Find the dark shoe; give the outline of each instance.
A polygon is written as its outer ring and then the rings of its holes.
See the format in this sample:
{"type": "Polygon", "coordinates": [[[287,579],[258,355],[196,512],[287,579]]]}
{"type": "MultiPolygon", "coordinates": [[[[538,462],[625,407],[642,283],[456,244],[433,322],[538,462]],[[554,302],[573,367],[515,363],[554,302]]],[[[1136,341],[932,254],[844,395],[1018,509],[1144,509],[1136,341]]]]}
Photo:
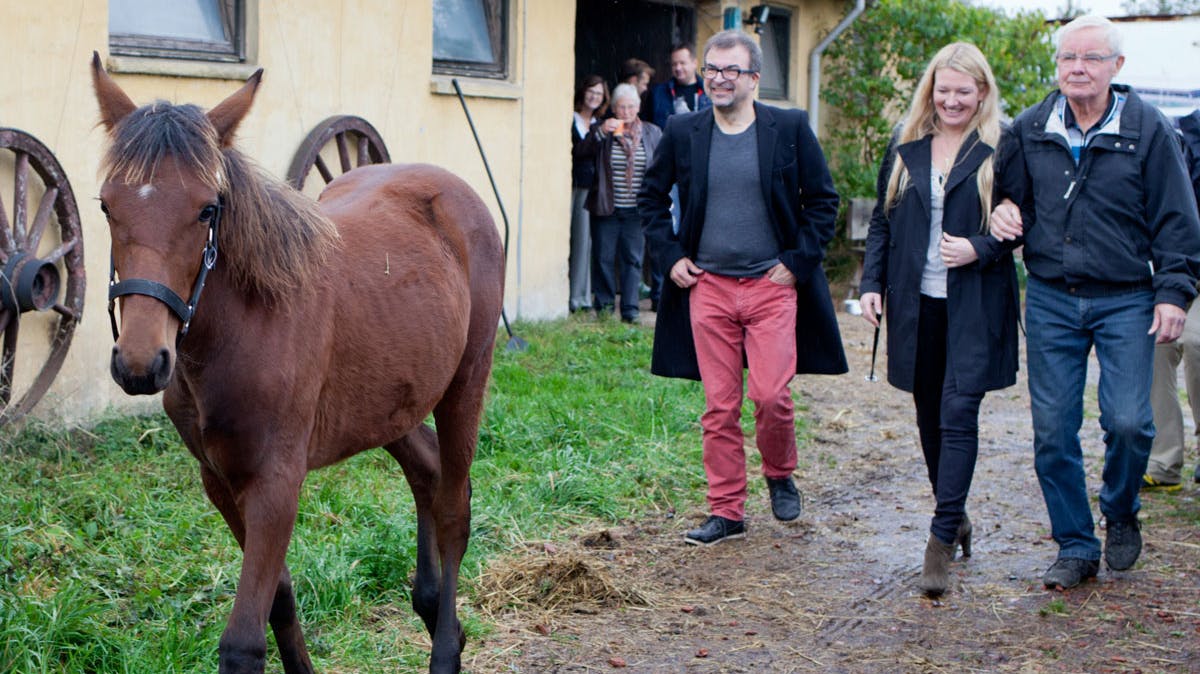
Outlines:
{"type": "Polygon", "coordinates": [[[923,569],[917,586],[928,595],[939,596],[945,592],[949,581],[949,565],[954,556],[955,550],[955,545],[942,542],[931,534],[925,552],[923,569]]]}
{"type": "Polygon", "coordinates": [[[1194,474],[1193,478],[1195,483],[1200,483],[1200,462],[1198,462],[1196,467],[1194,470],[1194,474]]]}
{"type": "Polygon", "coordinates": [[[738,521],[711,514],[699,528],[685,532],[685,542],[689,544],[706,546],[715,544],[725,540],[742,538],[746,535],[744,521],[738,521]]]}
{"type": "Polygon", "coordinates": [[[621,317],[622,322],[631,324],[637,322],[638,318],[638,314],[626,314],[621,317]]]}
{"type": "Polygon", "coordinates": [[[1143,475],[1141,489],[1143,491],[1155,491],[1168,492],[1181,490],[1182,486],[1179,481],[1171,482],[1157,479],[1147,474],[1143,475]]]}
{"type": "Polygon", "coordinates": [[[972,539],[973,527],[965,512],[958,530],[955,543],[962,548],[962,558],[969,558],[972,554],[972,539]]]}
{"type": "Polygon", "coordinates": [[[782,478],[766,478],[769,491],[772,511],[774,516],[777,520],[786,522],[796,520],[801,515],[801,497],[791,477],[787,476],[782,478]]]}
{"type": "Polygon", "coordinates": [[[1136,517],[1121,521],[1108,521],[1104,549],[1105,560],[1110,569],[1120,571],[1131,568],[1139,557],[1142,547],[1142,537],[1140,533],[1140,524],[1136,517]]]}
{"type": "Polygon", "coordinates": [[[1043,584],[1048,589],[1059,589],[1066,590],[1077,586],[1086,579],[1096,577],[1099,567],[1099,561],[1076,558],[1059,558],[1046,572],[1043,577],[1043,584]]]}

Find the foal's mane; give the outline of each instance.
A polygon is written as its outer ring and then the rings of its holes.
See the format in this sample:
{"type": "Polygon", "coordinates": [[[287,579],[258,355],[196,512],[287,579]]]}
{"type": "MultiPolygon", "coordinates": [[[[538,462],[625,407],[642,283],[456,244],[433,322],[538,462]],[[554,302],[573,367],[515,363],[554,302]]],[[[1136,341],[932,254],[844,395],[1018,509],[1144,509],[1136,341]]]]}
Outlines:
{"type": "Polygon", "coordinates": [[[114,127],[112,140],[100,167],[109,179],[137,185],[152,181],[163,157],[173,156],[180,165],[193,169],[196,177],[223,197],[224,211],[220,227],[218,267],[226,264],[236,285],[246,293],[259,295],[266,301],[289,303],[297,290],[313,284],[330,253],[338,246],[339,236],[335,225],[322,214],[315,201],[273,177],[232,146],[222,148],[216,130],[200,107],[156,101],[131,113],[114,127]]]}

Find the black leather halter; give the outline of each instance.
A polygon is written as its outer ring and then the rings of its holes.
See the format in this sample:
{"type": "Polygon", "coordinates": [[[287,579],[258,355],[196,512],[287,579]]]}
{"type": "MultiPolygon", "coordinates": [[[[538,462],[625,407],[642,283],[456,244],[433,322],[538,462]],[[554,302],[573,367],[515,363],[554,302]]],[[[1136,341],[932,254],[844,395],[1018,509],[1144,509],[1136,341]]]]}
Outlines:
{"type": "Polygon", "coordinates": [[[157,281],[136,278],[117,281],[114,261],[110,251],[110,275],[108,309],[114,342],[120,337],[115,311],[115,302],[118,297],[135,294],[149,296],[162,302],[181,320],[181,326],[177,337],[177,341],[187,334],[194,313],[209,272],[215,265],[218,254],[218,230],[223,210],[224,202],[223,197],[214,207],[215,211],[209,222],[208,240],[203,250],[202,261],[189,301],[185,303],[183,299],[169,287],[157,281]]]}

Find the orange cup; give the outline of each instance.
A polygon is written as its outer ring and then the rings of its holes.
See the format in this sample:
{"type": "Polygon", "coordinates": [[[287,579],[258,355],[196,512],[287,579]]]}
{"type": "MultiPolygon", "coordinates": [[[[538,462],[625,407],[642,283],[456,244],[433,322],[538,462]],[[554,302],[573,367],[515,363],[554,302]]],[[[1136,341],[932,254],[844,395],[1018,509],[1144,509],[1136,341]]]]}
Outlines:
{"type": "Polygon", "coordinates": [[[625,125],[622,120],[618,120],[617,125],[613,132],[613,136],[618,136],[623,135],[625,129],[625,125]]]}

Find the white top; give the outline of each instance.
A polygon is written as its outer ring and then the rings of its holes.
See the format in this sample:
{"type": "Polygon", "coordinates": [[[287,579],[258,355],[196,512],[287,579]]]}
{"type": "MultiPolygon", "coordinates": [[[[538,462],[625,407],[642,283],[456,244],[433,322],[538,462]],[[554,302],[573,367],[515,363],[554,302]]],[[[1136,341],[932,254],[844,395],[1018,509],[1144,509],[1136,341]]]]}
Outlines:
{"type": "Polygon", "coordinates": [[[936,298],[947,298],[947,268],[943,262],[940,252],[942,233],[945,176],[935,167],[931,167],[931,212],[929,242],[920,287],[921,294],[936,298]]]}
{"type": "Polygon", "coordinates": [[[580,136],[583,137],[587,135],[591,124],[586,120],[577,112],[573,113],[575,127],[580,136]]]}

